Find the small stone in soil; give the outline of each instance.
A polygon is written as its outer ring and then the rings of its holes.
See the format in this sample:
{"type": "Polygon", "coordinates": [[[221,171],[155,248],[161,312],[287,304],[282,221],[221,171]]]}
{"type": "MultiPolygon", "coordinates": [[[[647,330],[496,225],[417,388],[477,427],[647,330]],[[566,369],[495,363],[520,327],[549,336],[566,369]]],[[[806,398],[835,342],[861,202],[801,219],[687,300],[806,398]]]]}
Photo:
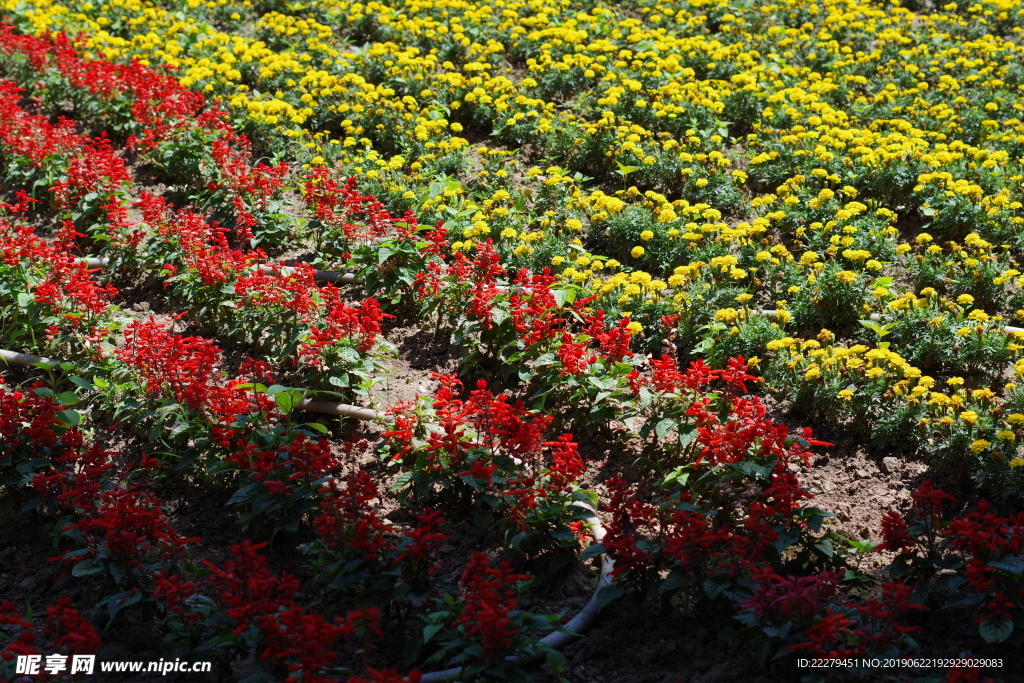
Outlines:
{"type": "Polygon", "coordinates": [[[899,461],[896,457],[888,456],[881,460],[879,467],[882,472],[886,474],[891,474],[899,470],[899,461]]]}

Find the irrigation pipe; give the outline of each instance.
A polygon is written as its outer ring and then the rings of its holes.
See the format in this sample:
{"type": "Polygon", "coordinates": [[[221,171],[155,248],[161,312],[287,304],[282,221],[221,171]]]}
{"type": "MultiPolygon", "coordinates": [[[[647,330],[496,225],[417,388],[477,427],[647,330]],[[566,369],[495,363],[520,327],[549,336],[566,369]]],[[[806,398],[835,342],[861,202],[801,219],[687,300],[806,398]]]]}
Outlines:
{"type": "MultiPolygon", "coordinates": [[[[561,631],[552,633],[540,640],[539,643],[559,651],[589,629],[599,614],[601,607],[598,601],[598,594],[604,588],[612,584],[613,561],[605,552],[600,556],[600,576],[594,591],[589,601],[574,618],[564,625],[567,632],[561,631]]],[[[420,679],[421,683],[434,683],[442,681],[456,681],[463,671],[462,666],[425,674],[420,679]]],[[[600,544],[607,532],[596,515],[583,519],[595,543],[600,544]]],[[[540,662],[546,655],[542,652],[529,657],[510,657],[509,660],[526,666],[540,662]]],[[[588,506],[578,503],[576,504],[591,510],[588,506]]]]}
{"type": "MultiPolygon", "coordinates": [[[[341,273],[329,271],[314,270],[314,280],[330,282],[337,284],[361,284],[363,280],[353,273],[341,273]]],[[[104,268],[110,266],[110,260],[106,257],[87,257],[79,260],[89,268],[104,268]]],[[[281,266],[259,264],[258,269],[271,275],[282,275],[282,268],[294,268],[297,263],[286,263],[281,266]]]]}
{"type": "MultiPolygon", "coordinates": [[[[378,416],[375,410],[354,405],[304,399],[294,407],[299,410],[352,418],[364,421],[374,421],[378,416]]],[[[63,363],[53,359],[1,349],[0,350],[0,358],[11,364],[20,365],[32,365],[40,363],[63,363]]]]}

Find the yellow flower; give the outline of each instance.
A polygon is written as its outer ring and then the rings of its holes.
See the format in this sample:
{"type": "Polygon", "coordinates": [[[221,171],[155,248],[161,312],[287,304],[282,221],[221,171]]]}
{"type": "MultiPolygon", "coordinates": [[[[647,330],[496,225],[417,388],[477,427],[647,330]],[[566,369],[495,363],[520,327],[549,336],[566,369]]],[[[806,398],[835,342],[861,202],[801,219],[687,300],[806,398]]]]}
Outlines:
{"type": "Polygon", "coordinates": [[[635,336],[639,334],[642,330],[642,325],[638,322],[632,321],[626,325],[626,329],[631,335],[635,336]]]}
{"type": "Polygon", "coordinates": [[[1008,422],[1015,425],[1024,423],[1024,414],[1018,413],[1014,413],[1009,415],[1007,419],[1008,422]]]}
{"type": "Polygon", "coordinates": [[[554,256],[551,260],[552,265],[558,266],[565,262],[565,257],[558,255],[560,256],[554,256]]]}
{"type": "Polygon", "coordinates": [[[970,448],[973,453],[978,453],[990,447],[991,445],[989,441],[982,439],[977,439],[971,443],[970,448]]]}
{"type": "Polygon", "coordinates": [[[630,251],[632,258],[638,258],[642,257],[645,253],[645,249],[641,246],[636,246],[630,251]]]}
{"type": "Polygon", "coordinates": [[[974,297],[968,294],[962,294],[957,297],[957,303],[963,306],[968,306],[974,304],[974,297]]]}
{"type": "Polygon", "coordinates": [[[578,231],[583,230],[583,225],[581,221],[577,219],[568,219],[566,222],[566,226],[569,230],[578,231]]]}
{"type": "Polygon", "coordinates": [[[837,397],[844,401],[850,402],[854,395],[854,391],[849,389],[845,389],[840,391],[837,395],[837,397]]]}
{"type": "Polygon", "coordinates": [[[837,273],[835,277],[842,284],[847,285],[851,285],[855,283],[857,278],[856,273],[846,270],[844,270],[837,273]]]}
{"type": "Polygon", "coordinates": [[[979,416],[976,412],[971,410],[967,410],[960,413],[959,418],[964,422],[970,425],[974,425],[978,420],[979,416]]]}
{"type": "Polygon", "coordinates": [[[946,380],[947,385],[955,387],[960,386],[964,384],[964,379],[961,377],[951,377],[946,380]]]}
{"type": "Polygon", "coordinates": [[[1014,432],[1008,430],[1004,430],[997,433],[997,437],[1001,440],[1013,442],[1016,438],[1014,432]]]}
{"type": "Polygon", "coordinates": [[[643,230],[640,235],[641,240],[645,241],[649,241],[654,237],[654,233],[649,230],[643,230]]]}

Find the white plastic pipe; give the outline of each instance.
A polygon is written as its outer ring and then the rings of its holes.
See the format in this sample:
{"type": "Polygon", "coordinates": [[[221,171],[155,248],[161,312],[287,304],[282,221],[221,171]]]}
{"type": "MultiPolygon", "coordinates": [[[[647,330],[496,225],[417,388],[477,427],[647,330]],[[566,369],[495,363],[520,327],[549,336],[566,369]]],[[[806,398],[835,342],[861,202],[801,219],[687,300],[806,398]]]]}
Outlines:
{"type": "MultiPolygon", "coordinates": [[[[600,558],[600,576],[594,591],[588,603],[564,627],[569,633],[560,631],[552,633],[540,640],[540,643],[554,649],[560,650],[588,630],[597,617],[601,609],[598,603],[598,593],[604,588],[612,584],[612,574],[614,563],[607,553],[601,553],[600,558]]],[[[456,681],[462,672],[462,667],[455,667],[450,669],[422,674],[421,683],[434,683],[442,681],[456,681]]],[[[583,520],[596,543],[601,543],[607,531],[595,515],[583,520]]],[[[508,659],[526,666],[537,663],[543,659],[544,653],[539,653],[530,658],[511,657],[508,659]]],[[[582,507],[590,508],[578,503],[582,507]]]]}
{"type": "Polygon", "coordinates": [[[59,362],[48,358],[1,349],[0,350],[0,358],[12,364],[23,365],[31,365],[39,363],[46,363],[59,362]]]}
{"type": "Polygon", "coordinates": [[[347,404],[335,403],[305,399],[296,405],[297,409],[309,412],[315,412],[344,417],[351,417],[359,420],[368,421],[373,421],[378,419],[377,413],[371,409],[347,404]]]}

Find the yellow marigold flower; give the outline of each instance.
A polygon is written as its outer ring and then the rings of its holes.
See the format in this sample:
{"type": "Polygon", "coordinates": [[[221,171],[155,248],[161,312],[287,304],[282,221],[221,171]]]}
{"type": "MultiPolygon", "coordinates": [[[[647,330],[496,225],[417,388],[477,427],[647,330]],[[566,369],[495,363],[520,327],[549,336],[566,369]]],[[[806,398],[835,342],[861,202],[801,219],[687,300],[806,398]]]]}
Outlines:
{"type": "Polygon", "coordinates": [[[565,262],[565,257],[558,255],[560,256],[554,256],[551,260],[552,265],[558,266],[565,262]]]}
{"type": "Polygon", "coordinates": [[[634,336],[638,335],[642,330],[642,325],[638,322],[632,321],[626,325],[626,328],[629,333],[634,336]]]}
{"type": "Polygon", "coordinates": [[[976,412],[971,410],[967,410],[960,413],[959,418],[964,422],[971,425],[975,424],[978,420],[979,416],[976,412]]]}
{"type": "Polygon", "coordinates": [[[931,235],[922,231],[917,237],[915,241],[919,244],[925,244],[931,242],[933,239],[931,235]]]}
{"type": "Polygon", "coordinates": [[[855,392],[849,389],[845,389],[838,392],[837,397],[844,401],[850,402],[853,397],[855,392]]]}
{"type": "Polygon", "coordinates": [[[804,381],[811,381],[818,378],[821,374],[820,369],[815,363],[807,370],[804,376],[804,381]]]}
{"type": "Polygon", "coordinates": [[[857,278],[856,273],[846,270],[844,270],[837,273],[835,277],[842,284],[847,285],[851,285],[855,283],[857,278]]]}
{"type": "Polygon", "coordinates": [[[971,443],[970,448],[973,453],[978,453],[989,448],[992,444],[988,441],[983,439],[977,439],[971,443]]]}
{"type": "Polygon", "coordinates": [[[1001,440],[1013,442],[1016,438],[1014,432],[1007,430],[1003,430],[997,433],[997,437],[1001,440]]]}
{"type": "Polygon", "coordinates": [[[734,308],[718,309],[713,316],[715,320],[731,324],[738,318],[739,312],[734,308]]]}
{"type": "Polygon", "coordinates": [[[884,374],[884,370],[879,367],[873,367],[866,371],[866,376],[870,379],[874,379],[884,374]]]}
{"type": "Polygon", "coordinates": [[[638,258],[642,257],[645,253],[645,249],[641,246],[635,246],[630,253],[633,258],[638,258]]]}
{"type": "Polygon", "coordinates": [[[974,297],[968,294],[962,294],[957,297],[957,304],[964,306],[971,306],[974,302],[974,297]]]}
{"type": "Polygon", "coordinates": [[[947,385],[955,387],[960,386],[964,384],[964,379],[961,377],[951,377],[946,380],[947,385]]]}
{"type": "Polygon", "coordinates": [[[1011,459],[1007,464],[1012,468],[1021,467],[1019,466],[1024,465],[1024,459],[1018,457],[1011,459]]]}
{"type": "Polygon", "coordinates": [[[640,237],[642,240],[647,241],[651,240],[654,236],[653,232],[649,230],[645,230],[641,232],[640,237]]]}
{"type": "Polygon", "coordinates": [[[566,226],[569,230],[578,231],[583,230],[583,225],[581,221],[573,218],[566,221],[566,226]]]}
{"type": "Polygon", "coordinates": [[[995,399],[996,395],[991,389],[987,388],[975,390],[972,393],[973,398],[976,400],[990,400],[995,399]]]}

